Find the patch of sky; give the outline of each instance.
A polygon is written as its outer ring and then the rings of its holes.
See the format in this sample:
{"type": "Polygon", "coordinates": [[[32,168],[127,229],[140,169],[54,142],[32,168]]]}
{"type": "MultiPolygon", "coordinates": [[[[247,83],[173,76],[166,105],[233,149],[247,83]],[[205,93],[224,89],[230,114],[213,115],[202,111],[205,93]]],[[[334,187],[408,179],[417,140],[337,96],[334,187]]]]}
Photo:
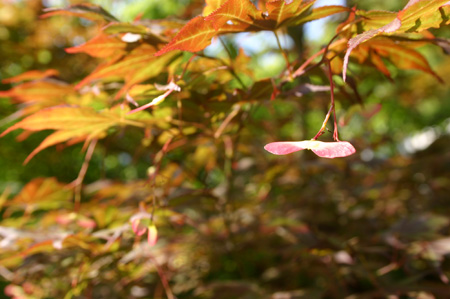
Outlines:
{"type": "MultiPolygon", "coordinates": [[[[306,39],[314,41],[320,40],[323,36],[325,32],[324,28],[326,27],[326,23],[330,21],[333,16],[328,17],[324,18],[306,23],[304,26],[304,31],[306,39]]],[[[346,6],[346,0],[318,0],[313,6],[313,8],[316,8],[324,6],[335,5],[339,5],[346,6]]]]}

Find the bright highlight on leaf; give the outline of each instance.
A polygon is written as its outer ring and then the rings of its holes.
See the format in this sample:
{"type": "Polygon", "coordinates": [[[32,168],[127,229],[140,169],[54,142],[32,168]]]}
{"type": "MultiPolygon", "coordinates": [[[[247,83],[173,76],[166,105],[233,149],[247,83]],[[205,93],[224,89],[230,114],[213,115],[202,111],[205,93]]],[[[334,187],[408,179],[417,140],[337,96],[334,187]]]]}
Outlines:
{"type": "Polygon", "coordinates": [[[350,143],[345,141],[329,142],[323,142],[315,140],[306,140],[308,141],[288,142],[275,142],[267,144],[264,148],[271,153],[277,155],[284,155],[292,153],[298,151],[306,149],[312,150],[314,153],[320,157],[326,158],[330,158],[345,157],[351,155],[356,152],[355,148],[350,143]]]}
{"type": "MultiPolygon", "coordinates": [[[[182,89],[172,81],[169,84],[162,86],[155,84],[156,88],[157,89],[161,90],[165,90],[167,91],[163,94],[153,99],[152,101],[129,112],[127,113],[130,114],[135,113],[146,109],[150,107],[158,105],[164,101],[167,97],[169,95],[174,91],[178,91],[178,92],[182,89]]],[[[129,101],[134,101],[130,95],[127,95],[128,102],[129,101]]]]}
{"type": "Polygon", "coordinates": [[[150,246],[154,246],[156,244],[158,235],[157,229],[155,225],[150,225],[148,228],[148,243],[150,246]]]}
{"type": "Polygon", "coordinates": [[[133,232],[138,236],[141,236],[148,232],[147,239],[148,243],[150,246],[154,246],[156,244],[158,236],[158,232],[156,226],[152,224],[145,226],[144,221],[140,221],[143,219],[148,219],[151,215],[144,213],[143,212],[140,216],[139,214],[133,216],[130,220],[131,222],[133,232]]]}

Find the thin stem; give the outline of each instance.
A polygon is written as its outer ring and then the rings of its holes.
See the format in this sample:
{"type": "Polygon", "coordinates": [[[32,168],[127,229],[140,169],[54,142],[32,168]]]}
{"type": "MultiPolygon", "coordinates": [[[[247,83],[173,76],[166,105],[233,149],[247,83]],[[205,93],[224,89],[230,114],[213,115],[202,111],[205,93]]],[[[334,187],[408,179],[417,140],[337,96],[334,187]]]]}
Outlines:
{"type": "Polygon", "coordinates": [[[231,120],[239,113],[241,106],[239,105],[240,106],[235,106],[228,116],[225,119],[214,134],[214,136],[216,139],[220,137],[222,133],[231,120]]]}
{"type": "MultiPolygon", "coordinates": [[[[338,45],[341,43],[345,43],[346,41],[345,39],[341,39],[336,41],[337,42],[332,43],[334,40],[338,35],[335,35],[327,45],[327,46],[323,48],[314,54],[305,61],[293,74],[294,78],[299,76],[316,67],[322,64],[326,58],[326,55],[331,45],[338,45]],[[323,55],[320,61],[306,69],[307,66],[316,58],[322,54],[324,54],[323,55]]],[[[331,57],[329,60],[332,61],[331,57]]]]}
{"type": "Polygon", "coordinates": [[[335,141],[339,141],[338,134],[338,130],[336,114],[335,109],[334,88],[334,83],[332,77],[331,65],[329,60],[328,59],[324,61],[328,65],[328,70],[326,71],[330,84],[331,100],[331,104],[328,112],[325,118],[321,128],[318,132],[313,139],[314,140],[315,140],[323,134],[326,128],[326,125],[331,115],[333,112],[334,126],[333,138],[335,141]]]}
{"type": "Polygon", "coordinates": [[[162,148],[156,155],[154,159],[154,164],[156,165],[154,169],[154,172],[149,175],[149,179],[148,179],[151,184],[151,188],[153,197],[152,203],[151,220],[153,223],[153,218],[156,207],[156,196],[154,192],[156,185],[156,179],[164,157],[168,150],[168,148],[174,137],[170,137],[165,143],[162,148]]]}
{"type": "Polygon", "coordinates": [[[314,59],[325,52],[326,48],[322,48],[322,49],[311,56],[293,73],[293,76],[294,78],[303,74],[306,72],[305,69],[314,59]]]}
{"type": "Polygon", "coordinates": [[[328,112],[324,120],[321,128],[316,135],[311,139],[313,140],[317,140],[317,138],[321,136],[325,132],[326,128],[326,125],[330,117],[334,107],[333,105],[335,105],[332,103],[328,112]]]}
{"type": "Polygon", "coordinates": [[[168,299],[176,299],[170,287],[169,282],[166,276],[161,267],[158,263],[155,258],[151,257],[150,257],[155,267],[156,268],[162,284],[168,299]]]}
{"type": "Polygon", "coordinates": [[[289,61],[288,57],[286,53],[283,49],[280,42],[278,35],[275,30],[273,32],[276,38],[277,44],[286,62],[286,64],[288,71],[289,75],[289,79],[292,80],[294,77],[292,72],[292,68],[289,61]]]}
{"type": "Polygon", "coordinates": [[[222,37],[219,36],[218,38],[220,42],[224,48],[228,56],[230,61],[230,66],[233,60],[231,52],[226,45],[226,44],[222,38],[222,37]]]}
{"type": "MultiPolygon", "coordinates": [[[[246,91],[247,87],[234,70],[233,66],[228,64],[222,59],[219,57],[213,57],[202,54],[198,54],[198,56],[208,59],[218,60],[227,68],[228,68],[231,74],[238,82],[241,86],[244,91],[245,89],[246,91]]],[[[216,68],[216,70],[218,69],[220,68],[216,68]]],[[[188,85],[189,84],[185,85],[188,86],[188,85]]]]}
{"type": "Polygon", "coordinates": [[[197,55],[198,54],[194,54],[188,61],[185,66],[183,70],[181,76],[180,74],[179,79],[182,79],[184,76],[190,63],[194,60],[197,55]]]}
{"type": "Polygon", "coordinates": [[[76,185],[75,186],[75,202],[74,211],[78,211],[80,207],[81,197],[81,191],[82,183],[87,172],[89,165],[89,163],[91,159],[98,140],[97,139],[93,139],[90,143],[86,153],[85,159],[81,168],[78,176],[74,182],[72,184],[76,185]]]}
{"type": "Polygon", "coordinates": [[[182,103],[180,99],[178,97],[177,101],[178,117],[179,122],[178,125],[178,129],[181,135],[185,135],[183,134],[182,125],[182,103]]]}
{"type": "Polygon", "coordinates": [[[232,74],[237,80],[244,90],[245,89],[247,88],[241,79],[237,74],[234,69],[232,62],[233,62],[233,58],[231,52],[226,45],[227,44],[223,41],[222,37],[220,37],[218,38],[228,55],[230,62],[228,66],[232,74]]]}
{"type": "MultiPolygon", "coordinates": [[[[361,19],[355,20],[343,27],[336,33],[326,46],[306,60],[294,73],[294,78],[301,75],[307,71],[318,66],[323,63],[326,58],[326,55],[328,51],[332,44],[334,45],[338,45],[341,43],[345,43],[348,41],[345,39],[341,39],[337,41],[334,44],[333,42],[339,35],[350,27],[350,26],[362,21],[362,17],[361,19]],[[307,70],[305,70],[306,66],[310,64],[312,60],[320,55],[320,54],[324,54],[319,62],[313,65],[307,70]]],[[[331,60],[333,59],[328,59],[331,60]]]]}
{"type": "Polygon", "coordinates": [[[331,105],[333,109],[334,123],[334,129],[333,138],[335,141],[339,141],[338,132],[337,120],[336,115],[335,107],[334,92],[334,83],[332,77],[332,73],[331,64],[329,60],[326,60],[326,63],[328,67],[328,78],[330,83],[331,101],[331,105]]]}

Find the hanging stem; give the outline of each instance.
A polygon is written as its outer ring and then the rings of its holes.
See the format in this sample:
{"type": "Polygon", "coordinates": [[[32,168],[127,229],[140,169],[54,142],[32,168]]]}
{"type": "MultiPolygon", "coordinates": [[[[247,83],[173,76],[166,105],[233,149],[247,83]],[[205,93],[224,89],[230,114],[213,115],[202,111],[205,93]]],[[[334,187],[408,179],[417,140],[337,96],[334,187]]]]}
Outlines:
{"type": "Polygon", "coordinates": [[[328,78],[330,83],[331,101],[331,106],[333,110],[334,125],[334,129],[333,138],[335,141],[339,141],[338,134],[338,130],[336,113],[335,109],[334,90],[334,83],[332,77],[332,73],[331,64],[329,60],[326,60],[326,63],[328,67],[328,78]]]}
{"type": "Polygon", "coordinates": [[[333,106],[334,104],[332,103],[328,112],[324,120],[321,128],[316,135],[311,139],[313,140],[317,140],[317,138],[321,136],[325,132],[326,128],[326,125],[331,115],[331,113],[333,110],[334,106],[333,106]]]}
{"type": "Polygon", "coordinates": [[[86,153],[85,159],[81,168],[78,176],[74,182],[71,184],[74,184],[75,194],[75,204],[74,209],[77,213],[80,207],[81,197],[81,193],[82,183],[87,172],[89,165],[89,163],[92,157],[95,148],[97,143],[97,139],[93,139],[90,143],[86,153]]]}
{"type": "Polygon", "coordinates": [[[326,48],[322,48],[322,49],[311,56],[293,73],[293,76],[294,78],[299,76],[306,72],[305,69],[313,60],[322,54],[326,52],[326,48]]]}
{"type": "Polygon", "coordinates": [[[334,126],[333,138],[335,141],[339,141],[338,134],[338,130],[336,114],[335,109],[334,88],[334,83],[332,78],[332,74],[330,61],[327,58],[325,62],[328,67],[327,74],[330,84],[331,100],[331,104],[328,112],[325,118],[321,128],[318,132],[313,139],[313,140],[317,140],[317,138],[321,136],[325,131],[326,129],[326,125],[331,115],[333,112],[334,126]]]}
{"type": "Polygon", "coordinates": [[[181,75],[178,78],[178,80],[182,79],[184,76],[190,63],[195,59],[196,56],[197,58],[197,54],[194,54],[188,61],[185,66],[183,70],[181,75]]]}
{"type": "Polygon", "coordinates": [[[350,26],[362,21],[362,19],[357,19],[352,22],[341,28],[329,42],[326,46],[310,57],[292,74],[294,78],[303,74],[308,71],[308,70],[316,67],[322,64],[326,59],[326,55],[333,44],[333,46],[337,46],[343,43],[347,43],[347,40],[345,38],[338,40],[335,43],[334,41],[339,35],[350,27],[350,26]],[[324,54],[319,62],[311,66],[307,69],[306,68],[312,61],[314,59],[320,55],[324,54]]]}
{"type": "Polygon", "coordinates": [[[224,48],[228,56],[230,61],[230,66],[233,60],[231,52],[226,45],[226,44],[220,35],[218,38],[220,42],[224,48]]]}
{"type": "Polygon", "coordinates": [[[292,72],[292,68],[289,61],[288,57],[286,53],[283,49],[280,42],[278,35],[275,30],[273,32],[276,38],[277,44],[286,62],[286,64],[288,71],[289,75],[289,79],[292,80],[294,77],[292,72]]]}
{"type": "Polygon", "coordinates": [[[223,41],[222,37],[219,36],[218,38],[220,42],[226,51],[230,61],[228,66],[231,73],[237,80],[244,90],[247,88],[246,86],[241,79],[237,74],[234,69],[233,64],[233,58],[231,52],[226,45],[227,44],[223,41]]]}
{"type": "Polygon", "coordinates": [[[155,258],[151,256],[150,258],[154,265],[157,271],[163,287],[165,291],[166,295],[168,299],[176,299],[170,287],[168,279],[165,274],[162,268],[158,263],[155,258]]]}

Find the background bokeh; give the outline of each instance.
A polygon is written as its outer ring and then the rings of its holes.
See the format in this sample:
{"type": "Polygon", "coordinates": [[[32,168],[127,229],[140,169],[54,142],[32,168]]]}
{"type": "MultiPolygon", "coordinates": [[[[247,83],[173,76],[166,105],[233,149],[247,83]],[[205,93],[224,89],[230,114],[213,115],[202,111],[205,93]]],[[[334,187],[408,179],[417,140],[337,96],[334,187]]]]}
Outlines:
{"type": "MultiPolygon", "coordinates": [[[[385,298],[446,298],[450,292],[448,284],[450,243],[450,100],[450,57],[434,44],[418,48],[444,83],[423,72],[399,70],[389,64],[393,81],[371,68],[351,63],[349,71],[359,94],[337,93],[337,107],[341,139],[351,141],[357,150],[356,154],[344,159],[321,159],[308,151],[285,156],[272,156],[262,148],[269,141],[311,139],[321,126],[329,101],[329,93],[312,93],[297,97],[288,96],[269,101],[270,95],[246,110],[227,132],[233,146],[234,160],[229,160],[227,140],[221,141],[200,133],[188,135],[187,144],[168,153],[162,165],[161,178],[151,187],[145,186],[153,156],[168,137],[161,133],[153,138],[159,142],[143,147],[144,133],[131,129],[109,136],[97,146],[87,173],[81,213],[95,220],[98,230],[115,229],[138,209],[140,200],[156,193],[162,203],[159,227],[160,240],[155,248],[149,248],[129,230],[120,243],[105,251],[83,245],[87,237],[75,248],[36,254],[8,270],[9,264],[0,265],[0,286],[12,285],[27,298],[165,298],[160,273],[164,271],[173,292],[179,298],[385,298]],[[369,118],[363,113],[381,104],[381,111],[369,118]]],[[[28,70],[58,69],[61,81],[76,82],[88,75],[98,64],[97,60],[84,54],[67,54],[64,49],[88,41],[99,30],[92,22],[73,17],[38,18],[44,8],[80,3],[76,1],[9,0],[0,2],[0,79],[10,78],[28,70]]],[[[82,144],[64,148],[56,146],[43,151],[26,165],[21,163],[48,133],[38,133],[18,142],[19,131],[0,138],[0,200],[13,201],[26,184],[40,178],[56,178],[50,184],[55,190],[75,180],[83,162],[82,144]]],[[[241,74],[243,82],[249,86],[257,80],[278,76],[285,67],[273,35],[263,33],[224,36],[223,41],[235,59],[243,48],[248,71],[241,74]]],[[[122,21],[131,21],[140,13],[143,19],[180,18],[188,20],[202,11],[203,1],[100,1],[95,1],[122,21]]],[[[201,80],[183,105],[186,117],[195,121],[210,112],[211,119],[198,121],[216,128],[233,107],[222,101],[203,103],[201,98],[216,95],[207,89],[223,82],[213,76],[201,80]]],[[[302,26],[282,33],[282,44],[294,59],[317,50],[328,42],[341,18],[335,16],[317,28],[320,38],[309,39],[302,26]]],[[[2,226],[52,231],[57,211],[71,211],[63,205],[45,207],[24,221],[26,213],[10,210],[7,203],[1,211],[2,226]]],[[[3,131],[19,118],[15,103],[7,98],[0,98],[0,127],[3,131]]],[[[346,5],[366,9],[400,10],[406,1],[352,1],[346,5]]],[[[317,70],[287,86],[286,91],[304,83],[327,85],[323,72],[317,70]]],[[[204,52],[211,56],[228,57],[222,44],[216,41],[204,52]]],[[[437,37],[450,38],[449,26],[431,30],[437,37]]],[[[168,104],[160,109],[162,114],[176,108],[168,104]]],[[[12,84],[0,84],[0,90],[10,89],[12,84]]],[[[335,76],[338,89],[345,84],[335,76]]],[[[10,254],[0,248],[0,258],[10,254]]],[[[226,88],[236,88],[237,82],[231,82],[226,88]]],[[[328,132],[323,140],[332,140],[328,132]]]]}

